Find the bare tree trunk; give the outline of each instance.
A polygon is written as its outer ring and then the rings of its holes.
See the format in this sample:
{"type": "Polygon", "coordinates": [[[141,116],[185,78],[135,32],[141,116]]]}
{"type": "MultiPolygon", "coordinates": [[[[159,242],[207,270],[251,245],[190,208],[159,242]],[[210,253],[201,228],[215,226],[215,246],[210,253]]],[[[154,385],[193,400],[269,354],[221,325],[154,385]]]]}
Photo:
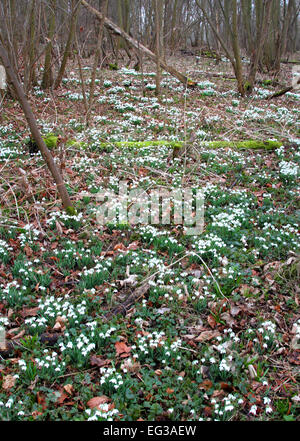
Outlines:
{"type": "Polygon", "coordinates": [[[72,204],[61,175],[54,161],[52,156],[43,139],[38,128],[35,117],[27,100],[23,89],[16,76],[12,67],[6,51],[1,41],[0,42],[0,57],[6,70],[7,75],[13,85],[19,102],[22,108],[34,139],[55,181],[57,188],[62,200],[63,205],[66,210],[72,209],[72,204]]]}
{"type": "Polygon", "coordinates": [[[157,68],[156,73],[156,86],[155,95],[158,96],[160,95],[161,70],[160,64],[161,52],[161,8],[158,3],[159,0],[154,0],[155,4],[155,22],[156,44],[156,64],[157,68]]]}
{"type": "Polygon", "coordinates": [[[252,92],[259,63],[261,59],[262,54],[265,41],[267,36],[270,23],[270,18],[272,2],[274,0],[266,0],[264,6],[262,21],[261,25],[256,36],[255,49],[253,48],[250,61],[250,67],[249,72],[246,89],[248,94],[252,92]]]}
{"type": "Polygon", "coordinates": [[[277,71],[279,72],[280,68],[280,64],[282,56],[284,55],[286,50],[287,42],[288,31],[291,20],[293,5],[293,4],[292,0],[289,0],[287,10],[284,19],[281,37],[279,47],[276,55],[276,59],[275,63],[277,71]]]}
{"type": "Polygon", "coordinates": [[[100,21],[98,34],[97,45],[96,50],[94,56],[94,62],[91,76],[89,102],[89,109],[86,118],[86,122],[88,126],[90,112],[93,105],[94,97],[95,84],[96,74],[97,69],[101,53],[102,48],[101,50],[103,36],[104,24],[104,19],[107,13],[108,4],[108,0],[105,0],[103,5],[102,8],[103,19],[100,21]]]}
{"type": "Polygon", "coordinates": [[[86,93],[84,77],[82,65],[81,55],[78,40],[76,36],[75,40],[76,44],[76,50],[77,58],[79,69],[83,97],[83,101],[85,109],[86,115],[88,114],[88,103],[86,93]]]}
{"type": "Polygon", "coordinates": [[[77,0],[72,0],[72,8],[70,26],[67,42],[65,48],[63,57],[61,65],[56,79],[54,85],[54,89],[57,89],[60,85],[64,75],[66,67],[72,44],[74,37],[75,29],[76,31],[77,16],[80,4],[79,4],[77,0]]]}
{"type": "Polygon", "coordinates": [[[36,0],[31,0],[29,16],[28,25],[28,37],[25,41],[23,53],[24,63],[24,87],[26,94],[30,89],[31,87],[36,85],[37,81],[36,79],[35,64],[35,57],[36,49],[35,45],[36,29],[36,0]]]}
{"type": "Polygon", "coordinates": [[[235,59],[235,72],[237,80],[238,85],[238,89],[241,95],[243,96],[245,95],[245,91],[243,77],[242,67],[238,37],[237,18],[237,0],[233,0],[232,11],[232,46],[235,59]]]}
{"type": "Polygon", "coordinates": [[[36,80],[35,60],[36,46],[35,48],[36,28],[36,0],[32,0],[32,7],[30,21],[30,39],[29,60],[29,64],[30,62],[29,71],[29,87],[32,85],[36,85],[37,79],[36,80]]]}
{"type": "Polygon", "coordinates": [[[173,8],[172,12],[171,31],[170,45],[171,47],[171,54],[173,55],[175,50],[176,40],[176,36],[175,38],[176,33],[176,29],[177,13],[177,6],[178,0],[174,0],[173,8]]]}
{"type": "Polygon", "coordinates": [[[47,89],[52,87],[53,83],[52,60],[51,62],[52,56],[52,47],[53,49],[52,41],[54,36],[55,28],[55,18],[56,0],[50,0],[49,3],[50,13],[50,17],[48,35],[48,43],[45,56],[45,60],[44,71],[41,85],[43,89],[47,89]]]}
{"type": "Polygon", "coordinates": [[[234,71],[237,82],[238,88],[239,93],[243,96],[245,95],[245,92],[243,76],[239,42],[238,37],[237,12],[237,0],[226,0],[225,7],[222,11],[224,16],[225,22],[226,35],[229,35],[230,41],[231,39],[232,52],[217,30],[215,25],[207,13],[205,9],[202,4],[200,4],[199,0],[196,0],[196,3],[201,10],[203,14],[210,26],[215,36],[216,37],[231,63],[234,71]],[[231,8],[232,12],[232,25],[230,25],[229,12],[231,8]],[[229,5],[229,1],[231,2],[229,5]]]}
{"type": "Polygon", "coordinates": [[[246,37],[246,45],[248,54],[251,56],[254,48],[253,37],[252,38],[251,26],[252,0],[241,0],[241,4],[243,21],[246,37]]]}

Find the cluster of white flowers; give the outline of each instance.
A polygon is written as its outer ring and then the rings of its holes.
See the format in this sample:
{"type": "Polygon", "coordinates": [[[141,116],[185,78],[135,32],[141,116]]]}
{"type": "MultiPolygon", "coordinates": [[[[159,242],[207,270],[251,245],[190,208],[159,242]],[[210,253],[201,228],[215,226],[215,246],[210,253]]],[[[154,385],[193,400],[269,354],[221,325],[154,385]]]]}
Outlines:
{"type": "Polygon", "coordinates": [[[8,300],[12,297],[16,298],[17,297],[22,298],[27,288],[24,286],[20,286],[18,282],[15,280],[11,281],[13,282],[8,282],[6,286],[2,284],[0,286],[2,288],[0,291],[0,298],[8,300]]]}
{"type": "Polygon", "coordinates": [[[58,359],[58,355],[54,350],[51,355],[48,349],[45,349],[44,352],[45,355],[44,358],[35,358],[34,360],[38,369],[44,369],[48,370],[50,368],[54,369],[54,371],[58,373],[62,373],[66,364],[65,362],[60,362],[58,359]]]}
{"type": "Polygon", "coordinates": [[[228,417],[228,412],[231,413],[235,410],[238,406],[243,404],[243,399],[236,396],[232,394],[228,394],[228,396],[224,397],[224,398],[221,403],[218,403],[214,397],[211,401],[211,402],[214,406],[214,412],[216,416],[221,418],[222,420],[223,415],[226,414],[226,420],[228,417]]]}
{"type": "Polygon", "coordinates": [[[295,334],[295,338],[298,340],[300,340],[300,319],[294,323],[293,328],[293,333],[295,334]]]}
{"type": "Polygon", "coordinates": [[[198,253],[202,255],[208,252],[211,252],[214,257],[217,258],[222,259],[222,256],[221,251],[225,249],[226,249],[226,245],[224,241],[218,236],[212,233],[209,233],[202,238],[192,244],[192,248],[198,253]]]}
{"type": "Polygon", "coordinates": [[[144,122],[142,121],[144,121],[142,117],[131,113],[125,113],[124,115],[130,124],[135,125],[133,126],[140,125],[144,122]]]}
{"type": "Polygon", "coordinates": [[[198,87],[203,90],[205,89],[209,89],[214,88],[216,87],[215,83],[211,82],[207,80],[205,81],[199,82],[197,83],[197,87],[198,87]]]}
{"type": "Polygon", "coordinates": [[[0,402],[0,409],[3,406],[7,408],[11,408],[14,402],[14,398],[12,397],[10,397],[5,404],[1,401],[0,402]]]}
{"type": "Polygon", "coordinates": [[[118,101],[114,103],[114,109],[120,112],[125,114],[125,112],[132,111],[130,112],[135,111],[135,107],[130,103],[126,102],[127,103],[123,103],[119,101],[118,101]]]}
{"type": "Polygon", "coordinates": [[[111,337],[111,336],[116,330],[116,328],[114,327],[112,327],[108,329],[104,332],[100,332],[99,335],[99,337],[103,339],[107,339],[111,337]]]}
{"type": "MultiPolygon", "coordinates": [[[[64,93],[64,95],[68,100],[73,101],[80,101],[84,99],[83,94],[81,93],[73,92],[71,93],[68,91],[64,93]]],[[[89,94],[87,91],[86,93],[86,97],[88,100],[89,96],[89,94]]]]}
{"type": "Polygon", "coordinates": [[[232,208],[231,210],[226,212],[222,212],[213,217],[212,226],[218,227],[225,228],[230,231],[233,231],[242,226],[242,219],[245,218],[245,212],[243,209],[239,208],[232,208]]]}
{"type": "MultiPolygon", "coordinates": [[[[164,332],[159,332],[153,331],[155,332],[142,336],[138,336],[136,340],[136,344],[132,346],[132,350],[136,350],[136,353],[132,354],[133,358],[138,359],[142,355],[148,355],[152,351],[161,348],[163,349],[164,357],[168,358],[172,356],[175,356],[179,349],[182,343],[181,339],[174,340],[172,343],[166,342],[166,337],[164,332]]],[[[166,360],[162,360],[163,363],[166,363],[166,360]]]]}
{"type": "Polygon", "coordinates": [[[125,92],[125,88],[121,86],[114,86],[116,87],[112,87],[107,90],[107,93],[110,94],[114,94],[121,93],[125,92]]]}
{"type": "Polygon", "coordinates": [[[0,134],[2,135],[6,135],[10,133],[10,132],[14,130],[13,124],[9,124],[7,125],[0,125],[0,134]]]}
{"type": "MultiPolygon", "coordinates": [[[[59,345],[61,352],[67,352],[65,353],[76,351],[74,352],[80,351],[81,355],[84,357],[88,356],[96,347],[95,343],[90,340],[91,339],[84,334],[82,332],[79,336],[74,339],[74,341],[69,340],[68,342],[60,342],[59,345]]],[[[70,334],[66,333],[65,332],[65,337],[68,338],[70,334]]]]}
{"type": "Polygon", "coordinates": [[[9,252],[12,251],[13,251],[13,249],[8,243],[3,240],[0,239],[0,260],[6,260],[9,256],[9,252]]]}
{"type": "Polygon", "coordinates": [[[79,213],[76,215],[69,215],[65,213],[57,211],[50,212],[49,219],[46,220],[46,223],[49,225],[55,226],[56,219],[64,222],[69,221],[76,221],[82,223],[84,223],[84,220],[83,213],[79,213]]]}
{"type": "Polygon", "coordinates": [[[106,368],[102,367],[104,368],[100,368],[100,375],[101,373],[100,384],[103,385],[112,385],[115,390],[116,390],[121,386],[123,385],[123,378],[121,374],[117,372],[115,368],[106,368]]]}
{"type": "Polygon", "coordinates": [[[208,138],[209,138],[209,134],[203,130],[199,129],[196,132],[196,137],[199,139],[204,140],[208,138]]]}
{"type": "MultiPolygon", "coordinates": [[[[261,323],[257,330],[261,335],[263,340],[262,347],[262,348],[267,349],[273,346],[275,337],[276,335],[276,324],[270,321],[266,321],[261,323]]],[[[246,331],[246,335],[253,337],[253,343],[254,342],[260,345],[261,344],[260,340],[256,337],[254,337],[256,335],[256,331],[250,328],[246,331]]],[[[280,346],[278,345],[280,344],[276,343],[276,347],[280,346]]]]}
{"type": "Polygon", "coordinates": [[[0,316],[0,330],[2,330],[1,327],[1,325],[8,326],[9,324],[9,319],[6,317],[0,316]]]}
{"type": "Polygon", "coordinates": [[[280,174],[290,177],[297,177],[297,176],[299,172],[299,166],[295,163],[291,161],[289,162],[285,161],[281,161],[279,164],[280,174]]]}
{"type": "Polygon", "coordinates": [[[26,319],[24,322],[32,328],[44,326],[55,320],[59,315],[67,324],[67,320],[73,319],[77,325],[79,323],[80,319],[85,317],[87,312],[87,307],[86,300],[82,300],[81,302],[76,305],[72,304],[69,300],[69,296],[68,294],[64,297],[59,297],[51,296],[44,299],[38,299],[39,310],[41,314],[41,317],[31,317],[26,319]]]}
{"type": "Polygon", "coordinates": [[[258,327],[258,332],[263,333],[265,331],[269,332],[270,333],[275,335],[276,329],[276,324],[270,321],[266,321],[261,323],[261,327],[259,329],[258,327]]]}
{"type": "Polygon", "coordinates": [[[28,224],[23,227],[23,228],[25,231],[21,233],[18,237],[18,238],[20,241],[21,246],[23,246],[27,243],[33,243],[37,241],[41,232],[32,225],[30,224],[28,224]]]}
{"type": "Polygon", "coordinates": [[[275,150],[276,155],[281,158],[282,157],[283,157],[285,152],[285,148],[283,144],[282,146],[275,150]]]}
{"type": "Polygon", "coordinates": [[[89,269],[85,269],[80,273],[78,273],[78,276],[84,276],[86,277],[94,275],[103,273],[105,271],[109,271],[112,265],[112,259],[107,257],[104,261],[104,256],[100,256],[96,262],[95,266],[89,269]]]}
{"type": "MultiPolygon", "coordinates": [[[[289,125],[296,124],[297,126],[297,121],[299,117],[297,110],[292,109],[291,111],[285,107],[278,107],[275,105],[270,105],[268,109],[258,107],[254,106],[250,106],[243,114],[243,118],[249,120],[257,122],[264,122],[272,120],[280,124],[285,124],[289,125]]],[[[263,91],[260,93],[264,94],[267,92],[263,91]]]]}
{"type": "Polygon", "coordinates": [[[220,363],[219,366],[219,370],[221,371],[225,371],[230,372],[232,368],[232,362],[233,358],[232,355],[230,355],[226,358],[223,358],[220,363]]]}
{"type": "Polygon", "coordinates": [[[119,410],[114,408],[111,408],[109,404],[105,403],[103,404],[99,404],[96,409],[88,409],[85,411],[89,417],[88,417],[87,421],[104,421],[102,420],[109,421],[113,421],[114,416],[119,414],[119,410]]]}

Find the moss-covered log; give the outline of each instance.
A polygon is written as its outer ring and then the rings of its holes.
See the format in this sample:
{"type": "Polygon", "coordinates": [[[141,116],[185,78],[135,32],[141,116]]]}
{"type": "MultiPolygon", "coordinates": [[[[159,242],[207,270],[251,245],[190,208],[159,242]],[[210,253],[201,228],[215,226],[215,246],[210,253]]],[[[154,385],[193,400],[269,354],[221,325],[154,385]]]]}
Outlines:
{"type": "MultiPolygon", "coordinates": [[[[268,140],[264,141],[254,140],[250,140],[246,141],[209,141],[205,142],[201,141],[192,144],[199,147],[205,147],[213,149],[222,148],[245,149],[260,149],[273,150],[278,148],[283,144],[279,141],[274,141],[268,140]]],[[[180,141],[173,141],[161,140],[159,141],[149,141],[125,142],[103,143],[100,144],[100,148],[104,149],[108,147],[114,146],[118,148],[141,148],[151,146],[168,146],[171,148],[180,148],[190,144],[188,142],[180,141]]]]}

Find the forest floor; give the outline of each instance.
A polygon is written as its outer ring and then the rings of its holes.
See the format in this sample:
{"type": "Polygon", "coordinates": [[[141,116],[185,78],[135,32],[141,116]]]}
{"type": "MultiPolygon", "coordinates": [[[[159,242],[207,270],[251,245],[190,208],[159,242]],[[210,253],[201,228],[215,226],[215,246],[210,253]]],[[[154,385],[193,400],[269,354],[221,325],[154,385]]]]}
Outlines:
{"type": "MultiPolygon", "coordinates": [[[[195,89],[186,89],[171,76],[163,74],[161,97],[155,97],[155,65],[145,64],[143,73],[131,69],[103,70],[97,76],[95,104],[86,128],[83,90],[78,69],[71,66],[60,90],[49,93],[35,87],[30,100],[43,135],[57,144],[52,150],[77,211],[76,215],[64,214],[56,189],[40,154],[28,155],[29,132],[19,106],[10,99],[2,103],[0,123],[0,323],[4,328],[0,350],[0,420],[146,420],[150,421],[247,420],[299,420],[300,319],[299,314],[299,196],[297,190],[299,166],[299,93],[289,93],[276,100],[265,100],[276,89],[263,80],[250,98],[240,98],[236,92],[236,83],[221,74],[231,72],[226,61],[216,66],[213,60],[184,57],[170,61],[199,84],[195,89]],[[190,236],[182,225],[142,225],[116,221],[102,226],[97,221],[97,194],[106,190],[116,192],[120,181],[126,181],[130,189],[143,189],[147,196],[152,189],[168,190],[189,188],[202,190],[205,198],[204,231],[190,236]],[[235,150],[232,140],[279,140],[281,146],[273,150],[235,150]],[[185,155],[170,160],[171,145],[152,143],[158,140],[191,142],[185,155]],[[230,141],[227,148],[211,149],[206,142],[213,140],[230,141]],[[116,141],[143,141],[139,144],[116,146],[116,141]],[[210,75],[220,73],[220,78],[210,75]]],[[[89,91],[90,66],[84,63],[85,93],[89,91]]],[[[292,74],[285,66],[281,83],[288,84],[292,74]]]]}

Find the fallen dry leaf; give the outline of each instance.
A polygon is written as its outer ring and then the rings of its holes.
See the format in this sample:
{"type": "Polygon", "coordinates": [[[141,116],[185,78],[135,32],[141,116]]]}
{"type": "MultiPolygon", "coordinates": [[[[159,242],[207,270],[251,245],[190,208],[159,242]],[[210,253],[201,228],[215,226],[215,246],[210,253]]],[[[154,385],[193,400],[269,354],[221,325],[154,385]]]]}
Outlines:
{"type": "Polygon", "coordinates": [[[24,250],[27,257],[31,257],[33,253],[33,251],[28,245],[27,243],[24,247],[24,250]]]}
{"type": "Polygon", "coordinates": [[[21,338],[22,337],[25,335],[25,331],[24,329],[22,330],[16,335],[12,337],[12,340],[21,338]]]}
{"type": "Polygon", "coordinates": [[[112,362],[108,359],[105,359],[100,356],[94,355],[93,354],[90,358],[90,364],[93,366],[104,367],[102,366],[107,366],[112,362]]]}
{"type": "Polygon", "coordinates": [[[228,326],[232,328],[235,324],[235,321],[228,312],[223,312],[225,313],[222,313],[220,317],[221,317],[221,319],[225,321],[228,326]]]}
{"type": "Polygon", "coordinates": [[[35,307],[31,308],[26,308],[21,311],[20,314],[23,318],[25,318],[29,316],[36,316],[40,308],[38,307],[35,307]]]}
{"type": "Polygon", "coordinates": [[[66,328],[65,323],[66,325],[67,320],[60,316],[58,316],[57,315],[55,324],[52,329],[58,332],[63,332],[66,328]]]}
{"type": "Polygon", "coordinates": [[[127,248],[129,250],[136,250],[140,248],[139,246],[139,242],[137,241],[133,241],[135,242],[130,243],[127,248]]]}
{"type": "Polygon", "coordinates": [[[126,343],[120,341],[115,343],[115,347],[117,355],[123,357],[128,357],[131,351],[131,347],[127,346],[126,343]]]}
{"type": "Polygon", "coordinates": [[[202,343],[210,340],[219,336],[221,334],[217,331],[204,331],[197,337],[195,339],[196,342],[200,342],[202,343]]]}
{"type": "Polygon", "coordinates": [[[174,389],[168,388],[167,387],[166,392],[167,394],[171,394],[174,393],[174,389]]]}
{"type": "Polygon", "coordinates": [[[203,389],[207,391],[208,390],[212,388],[213,386],[213,385],[212,381],[207,379],[208,380],[204,380],[200,385],[199,383],[199,389],[203,389]]]}
{"type": "Polygon", "coordinates": [[[63,387],[66,392],[70,395],[72,395],[74,392],[74,388],[72,384],[66,384],[68,385],[64,385],[63,387]]]}
{"type": "Polygon", "coordinates": [[[2,387],[5,391],[6,390],[10,389],[15,385],[16,379],[15,377],[11,375],[6,375],[3,380],[2,387]]]}
{"type": "Polygon", "coordinates": [[[212,315],[209,315],[207,319],[208,323],[209,323],[210,327],[214,329],[216,326],[216,321],[212,315]]]}
{"type": "Polygon", "coordinates": [[[104,395],[100,396],[98,396],[91,399],[87,402],[87,406],[92,409],[99,406],[100,405],[111,402],[111,399],[108,397],[104,395]]]}
{"type": "Polygon", "coordinates": [[[126,249],[126,248],[123,243],[119,243],[115,245],[114,249],[115,251],[120,250],[125,251],[126,249]]]}
{"type": "Polygon", "coordinates": [[[122,363],[121,368],[122,370],[125,369],[129,372],[136,373],[140,371],[141,367],[141,366],[139,362],[134,362],[132,359],[128,358],[122,363]]]}

